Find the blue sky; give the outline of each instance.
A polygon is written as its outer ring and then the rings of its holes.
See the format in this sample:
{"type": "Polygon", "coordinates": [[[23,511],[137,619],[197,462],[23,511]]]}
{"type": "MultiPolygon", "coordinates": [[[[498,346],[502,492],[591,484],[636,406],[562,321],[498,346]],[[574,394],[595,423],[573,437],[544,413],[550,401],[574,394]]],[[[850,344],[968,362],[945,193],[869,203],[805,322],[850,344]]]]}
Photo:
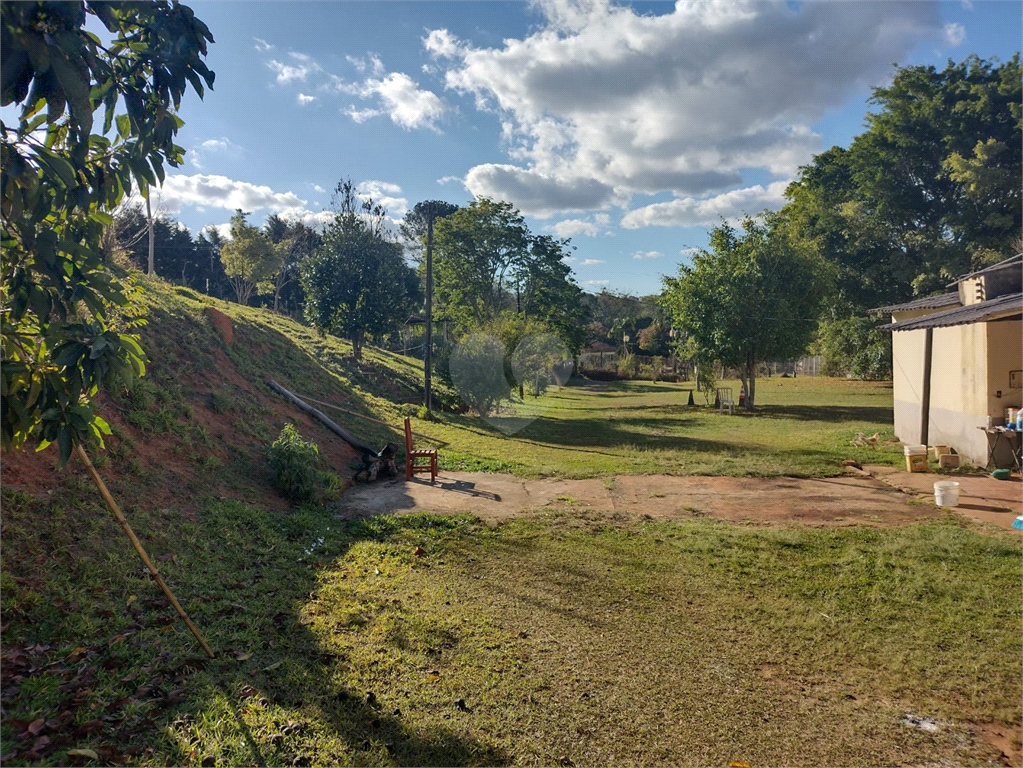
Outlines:
{"type": "Polygon", "coordinates": [[[613,3],[554,0],[546,2],[188,2],[217,38],[206,61],[216,73],[215,91],[185,99],[178,143],[188,149],[184,166],[168,175],[159,207],[194,231],[225,224],[238,206],[260,225],[270,213],[322,223],[334,185],[348,176],[398,218],[419,200],[440,199],[463,205],[478,194],[512,201],[525,215],[532,231],[572,237],[572,269],[582,288],[642,294],[659,292],[662,274],[674,274],[690,248],[705,246],[712,225],[781,204],[781,193],[800,165],[834,144],[846,145],[861,129],[871,87],[889,82],[893,63],[943,65],[971,54],[1008,60],[1021,46],[1021,8],[1018,2],[743,3],[737,2],[613,3]]]}

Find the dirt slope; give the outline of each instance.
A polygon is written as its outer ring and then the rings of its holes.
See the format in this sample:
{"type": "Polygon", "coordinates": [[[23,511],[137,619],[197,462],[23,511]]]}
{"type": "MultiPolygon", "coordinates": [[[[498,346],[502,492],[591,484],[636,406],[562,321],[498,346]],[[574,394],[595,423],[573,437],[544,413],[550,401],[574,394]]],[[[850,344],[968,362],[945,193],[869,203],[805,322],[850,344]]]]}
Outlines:
{"type": "MultiPolygon", "coordinates": [[[[210,497],[239,499],[275,511],[290,506],[273,488],[264,452],[286,422],[293,422],[305,438],[318,443],[322,468],[347,481],[356,452],[319,422],[298,410],[265,385],[272,378],[292,391],[394,424],[393,430],[346,413],[318,406],[340,424],[372,446],[399,441],[397,404],[415,401],[419,384],[415,376],[417,362],[386,353],[370,353],[361,364],[350,357],[350,347],[336,339],[315,337],[308,329],[267,312],[207,300],[191,292],[155,284],[148,295],[151,302],[147,325],[139,330],[150,361],[146,375],[133,392],[101,397],[99,411],[115,431],[104,451],[93,451],[93,460],[121,503],[153,509],[171,508],[192,514],[210,497]]],[[[5,451],[0,459],[2,485],[40,496],[51,492],[82,471],[74,457],[66,471],[59,470],[54,447],[42,452],[5,451]]]]}

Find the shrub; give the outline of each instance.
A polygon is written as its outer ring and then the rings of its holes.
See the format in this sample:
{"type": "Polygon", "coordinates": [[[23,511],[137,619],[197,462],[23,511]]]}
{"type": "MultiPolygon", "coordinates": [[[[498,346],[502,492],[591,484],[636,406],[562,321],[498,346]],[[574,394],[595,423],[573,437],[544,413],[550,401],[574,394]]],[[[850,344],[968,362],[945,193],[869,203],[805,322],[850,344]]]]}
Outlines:
{"type": "Polygon", "coordinates": [[[639,366],[637,358],[634,354],[626,352],[618,358],[617,365],[617,374],[619,378],[625,379],[634,378],[638,373],[639,366]]]}
{"type": "Polygon", "coordinates": [[[289,498],[295,501],[308,501],[314,496],[316,488],[318,453],[318,448],[315,443],[305,441],[291,423],[285,425],[277,439],[268,450],[268,459],[274,474],[274,485],[289,498]]]}
{"type": "Polygon", "coordinates": [[[472,333],[462,338],[452,354],[449,362],[452,381],[465,404],[484,417],[488,416],[500,400],[509,397],[510,389],[504,371],[505,348],[499,339],[484,333],[472,333]]]}
{"type": "Polygon", "coordinates": [[[866,317],[849,317],[825,321],[820,325],[816,349],[824,357],[823,374],[831,376],[841,376],[850,375],[856,378],[871,380],[886,380],[891,378],[892,372],[891,332],[876,328],[877,320],[866,317]]]}

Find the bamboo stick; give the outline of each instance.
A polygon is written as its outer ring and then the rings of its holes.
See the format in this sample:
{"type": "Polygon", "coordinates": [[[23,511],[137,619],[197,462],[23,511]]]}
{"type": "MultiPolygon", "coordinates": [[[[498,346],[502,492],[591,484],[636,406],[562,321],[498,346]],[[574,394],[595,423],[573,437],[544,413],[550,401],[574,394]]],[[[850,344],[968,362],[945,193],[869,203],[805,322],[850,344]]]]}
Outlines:
{"type": "Polygon", "coordinates": [[[75,447],[76,451],[89,473],[108,506],[128,536],[140,557],[186,625],[199,642],[210,658],[215,658],[214,653],[198,629],[190,619],[158,571],[155,565],[151,560],[105,485],[100,475],[91,462],[83,447],[76,443],[75,447]]]}

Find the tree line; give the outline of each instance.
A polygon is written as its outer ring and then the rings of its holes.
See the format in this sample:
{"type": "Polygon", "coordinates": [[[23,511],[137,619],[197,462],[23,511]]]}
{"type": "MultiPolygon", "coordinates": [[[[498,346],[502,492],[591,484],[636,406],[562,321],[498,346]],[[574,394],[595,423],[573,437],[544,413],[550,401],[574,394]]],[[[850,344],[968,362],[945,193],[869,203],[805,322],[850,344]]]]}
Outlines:
{"type": "Polygon", "coordinates": [[[786,190],[786,203],[780,211],[747,218],[736,228],[724,222],[711,233],[710,244],[676,275],[665,279],[661,303],[679,332],[675,343],[678,353],[698,361],[716,360],[738,369],[747,391],[747,406],[754,407],[757,364],[765,360],[795,358],[814,343],[832,372],[884,379],[891,373],[891,339],[869,310],[944,291],[957,276],[1019,254],[1023,221],[1023,81],[1019,54],[1003,64],[971,56],[940,71],[930,65],[898,68],[890,85],[874,89],[865,129],[847,148],[836,146],[816,156],[786,190]]]}

